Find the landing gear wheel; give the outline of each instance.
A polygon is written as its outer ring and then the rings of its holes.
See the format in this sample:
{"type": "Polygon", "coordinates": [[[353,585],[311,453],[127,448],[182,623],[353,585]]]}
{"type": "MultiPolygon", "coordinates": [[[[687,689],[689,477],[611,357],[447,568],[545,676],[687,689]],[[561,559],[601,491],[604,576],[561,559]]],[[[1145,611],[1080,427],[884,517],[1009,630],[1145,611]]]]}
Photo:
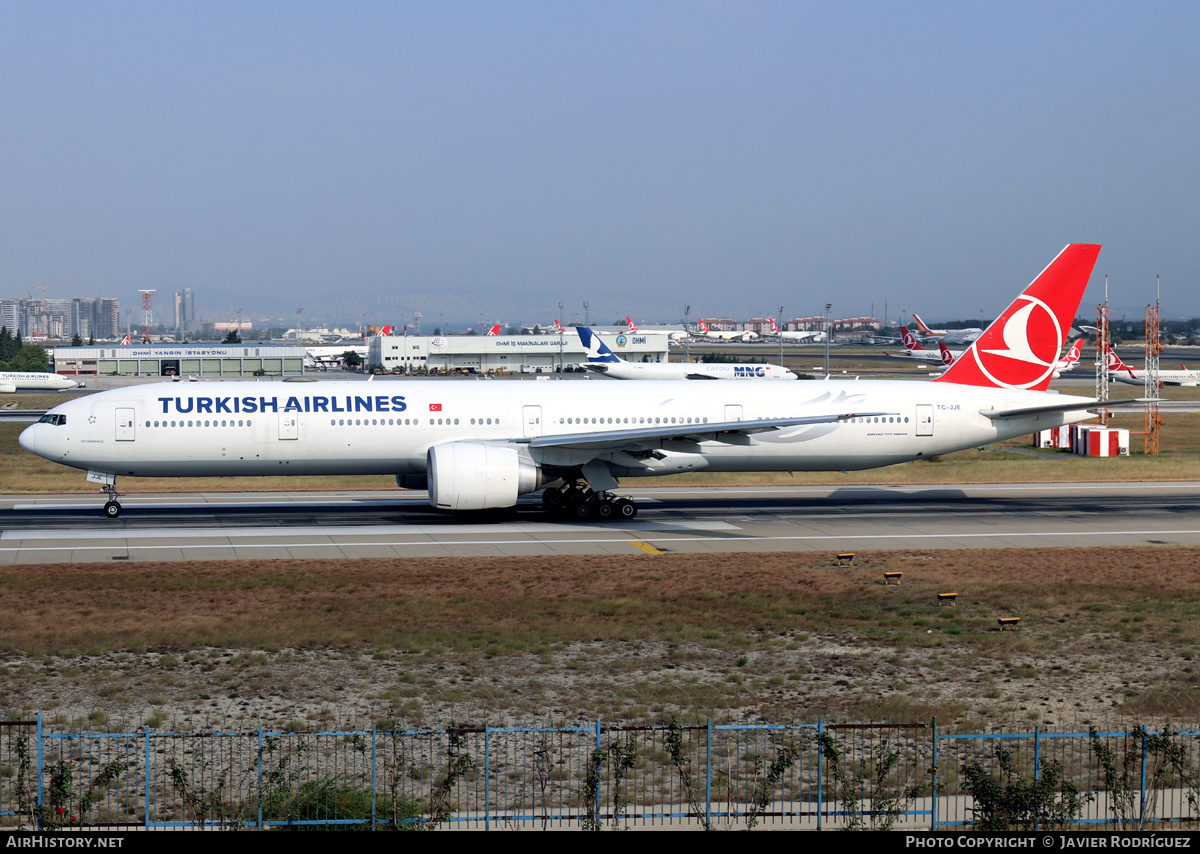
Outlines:
{"type": "Polygon", "coordinates": [[[121,510],[121,506],[116,500],[109,500],[104,506],[104,513],[107,518],[114,519],[120,516],[121,510]]]}
{"type": "Polygon", "coordinates": [[[638,510],[637,506],[630,499],[619,499],[616,503],[615,510],[616,514],[619,519],[627,521],[633,519],[637,516],[638,510]]]}
{"type": "Polygon", "coordinates": [[[553,488],[548,488],[542,493],[541,500],[544,508],[552,510],[557,509],[562,507],[564,503],[564,496],[561,490],[553,488]]]}
{"type": "Polygon", "coordinates": [[[567,505],[571,507],[577,507],[589,503],[593,494],[591,489],[583,488],[585,489],[571,489],[566,492],[564,498],[567,505]]]}
{"type": "Polygon", "coordinates": [[[614,508],[613,503],[605,501],[596,505],[594,509],[597,518],[602,521],[607,521],[614,516],[614,508]]]}
{"type": "Polygon", "coordinates": [[[571,511],[571,515],[578,520],[587,520],[593,517],[594,511],[594,507],[592,503],[585,501],[574,506],[571,511]]]}

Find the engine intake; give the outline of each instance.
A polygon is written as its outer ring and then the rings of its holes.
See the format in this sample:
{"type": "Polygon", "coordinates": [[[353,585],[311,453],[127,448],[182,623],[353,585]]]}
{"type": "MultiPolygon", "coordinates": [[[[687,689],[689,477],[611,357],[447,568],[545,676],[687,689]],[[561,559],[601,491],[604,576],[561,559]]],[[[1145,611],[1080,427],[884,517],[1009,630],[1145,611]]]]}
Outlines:
{"type": "Polygon", "coordinates": [[[536,490],[543,482],[541,470],[537,465],[511,448],[472,443],[448,443],[431,447],[427,455],[429,502],[435,508],[453,510],[475,510],[510,507],[516,504],[518,496],[536,490]]]}

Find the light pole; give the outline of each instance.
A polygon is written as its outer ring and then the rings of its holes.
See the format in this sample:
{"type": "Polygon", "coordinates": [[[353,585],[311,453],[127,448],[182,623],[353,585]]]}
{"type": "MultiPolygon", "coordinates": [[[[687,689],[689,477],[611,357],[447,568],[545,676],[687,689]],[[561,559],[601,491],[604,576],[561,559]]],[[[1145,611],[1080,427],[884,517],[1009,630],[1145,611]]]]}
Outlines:
{"type": "MultiPolygon", "coordinates": [[[[565,333],[559,330],[559,352],[560,358],[559,373],[561,374],[565,366],[563,357],[564,337],[565,333]]],[[[557,303],[558,311],[558,316],[556,319],[556,326],[562,328],[561,319],[562,321],[562,315],[563,303],[560,299],[557,303]]]]}
{"type": "Polygon", "coordinates": [[[826,329],[825,340],[825,368],[827,379],[830,372],[830,343],[831,335],[830,314],[832,303],[826,303],[825,308],[825,325],[826,329]]]}
{"type": "Polygon", "coordinates": [[[782,326],[784,313],[784,306],[780,305],[778,314],[780,330],[779,333],[779,362],[780,366],[783,366],[783,345],[784,339],[782,326]]]}
{"type": "Polygon", "coordinates": [[[690,362],[690,336],[691,336],[689,319],[690,305],[686,305],[684,315],[685,319],[685,330],[685,362],[690,362]]]}
{"type": "Polygon", "coordinates": [[[585,321],[584,325],[590,328],[590,321],[588,312],[589,308],[589,302],[585,300],[580,302],[585,311],[585,321]]]}

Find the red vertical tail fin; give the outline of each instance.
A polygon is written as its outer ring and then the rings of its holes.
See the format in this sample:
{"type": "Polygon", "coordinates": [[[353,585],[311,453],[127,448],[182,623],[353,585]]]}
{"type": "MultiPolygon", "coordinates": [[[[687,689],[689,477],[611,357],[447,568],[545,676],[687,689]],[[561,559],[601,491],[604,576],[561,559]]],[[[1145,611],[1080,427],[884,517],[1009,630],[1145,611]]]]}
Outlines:
{"type": "Polygon", "coordinates": [[[936,337],[944,335],[945,331],[935,331],[928,327],[915,312],[912,315],[914,322],[923,335],[936,337]]]}
{"type": "Polygon", "coordinates": [[[1053,375],[1058,356],[1079,306],[1101,247],[1095,244],[1069,244],[970,346],[941,377],[934,381],[987,387],[1046,390],[1053,375]]]}
{"type": "Polygon", "coordinates": [[[1107,355],[1107,367],[1109,371],[1121,371],[1132,372],[1131,368],[1123,362],[1114,350],[1108,348],[1107,355]]]}
{"type": "Polygon", "coordinates": [[[906,350],[913,351],[921,351],[924,349],[916,338],[908,328],[909,327],[901,325],[900,329],[902,334],[902,342],[906,350]]]}

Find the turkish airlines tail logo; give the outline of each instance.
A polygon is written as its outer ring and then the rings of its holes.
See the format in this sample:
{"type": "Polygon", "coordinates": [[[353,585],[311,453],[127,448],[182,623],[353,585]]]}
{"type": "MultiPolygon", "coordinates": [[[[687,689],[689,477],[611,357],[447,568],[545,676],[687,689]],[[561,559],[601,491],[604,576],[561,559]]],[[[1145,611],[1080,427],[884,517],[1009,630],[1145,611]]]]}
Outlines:
{"type": "Polygon", "coordinates": [[[773,318],[769,318],[771,331],[774,334],[780,334],[780,329],[773,318]]]}
{"type": "Polygon", "coordinates": [[[500,324],[496,324],[487,332],[485,337],[488,336],[498,336],[500,332],[501,326],[500,324]]]}
{"type": "Polygon", "coordinates": [[[565,329],[561,325],[558,319],[554,319],[554,329],[556,333],[565,333],[565,329]]]}
{"type": "Polygon", "coordinates": [[[918,351],[923,350],[923,348],[908,328],[907,326],[901,326],[902,339],[905,349],[912,351],[918,351]]]}
{"type": "Polygon", "coordinates": [[[378,335],[380,337],[388,337],[392,335],[393,331],[393,325],[385,325],[379,330],[378,335]]]}
{"type": "Polygon", "coordinates": [[[711,331],[703,318],[699,318],[698,323],[699,327],[702,332],[707,333],[711,331]]]}
{"type": "Polygon", "coordinates": [[[121,346],[125,346],[130,345],[131,341],[131,334],[126,334],[120,343],[121,346]]]}
{"type": "Polygon", "coordinates": [[[639,330],[629,316],[627,316],[626,319],[628,327],[630,332],[636,332],[639,330]]]}
{"type": "Polygon", "coordinates": [[[1079,338],[1068,352],[1064,359],[1064,361],[1066,366],[1072,366],[1078,363],[1081,353],[1083,338],[1079,338]]]}
{"type": "Polygon", "coordinates": [[[939,342],[939,350],[943,364],[948,367],[954,363],[955,359],[954,355],[944,343],[939,342]]]}
{"type": "Polygon", "coordinates": [[[1048,387],[1068,331],[1077,311],[1101,247],[1094,244],[1071,244],[1066,247],[955,362],[937,381],[986,387],[1043,390],[1048,387]]]}
{"type": "Polygon", "coordinates": [[[1117,354],[1110,348],[1107,352],[1107,366],[1109,371],[1120,371],[1132,373],[1132,369],[1124,363],[1117,354]]]}

